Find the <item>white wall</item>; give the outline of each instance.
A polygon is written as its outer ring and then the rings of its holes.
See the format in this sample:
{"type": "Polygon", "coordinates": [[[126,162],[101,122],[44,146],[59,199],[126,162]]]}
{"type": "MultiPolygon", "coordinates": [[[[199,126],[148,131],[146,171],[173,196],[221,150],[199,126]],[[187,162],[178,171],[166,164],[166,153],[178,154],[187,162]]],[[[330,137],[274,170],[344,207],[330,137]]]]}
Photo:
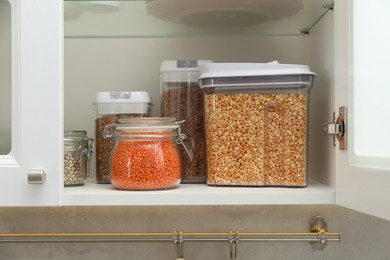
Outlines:
{"type": "Polygon", "coordinates": [[[325,184],[335,187],[335,171],[334,150],[337,149],[333,145],[332,137],[326,136],[323,132],[323,125],[332,121],[332,115],[334,111],[335,83],[334,58],[334,21],[333,12],[330,11],[312,30],[306,40],[306,62],[317,75],[314,81],[314,86],[310,93],[309,116],[309,151],[308,155],[309,167],[309,176],[325,184]]]}

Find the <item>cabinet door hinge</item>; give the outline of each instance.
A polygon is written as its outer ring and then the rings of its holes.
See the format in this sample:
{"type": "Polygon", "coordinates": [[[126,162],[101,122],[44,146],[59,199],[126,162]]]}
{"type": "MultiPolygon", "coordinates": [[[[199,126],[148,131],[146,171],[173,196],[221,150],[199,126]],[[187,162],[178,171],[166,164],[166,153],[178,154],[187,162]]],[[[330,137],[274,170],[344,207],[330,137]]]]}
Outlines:
{"type": "Polygon", "coordinates": [[[336,120],[336,116],[334,112],[333,114],[333,121],[326,124],[325,124],[323,129],[325,133],[332,136],[333,138],[333,145],[336,146],[336,139],[338,140],[339,144],[339,149],[342,150],[346,150],[347,148],[347,143],[346,134],[347,126],[346,122],[347,116],[347,107],[340,107],[339,110],[339,114],[336,120]]]}

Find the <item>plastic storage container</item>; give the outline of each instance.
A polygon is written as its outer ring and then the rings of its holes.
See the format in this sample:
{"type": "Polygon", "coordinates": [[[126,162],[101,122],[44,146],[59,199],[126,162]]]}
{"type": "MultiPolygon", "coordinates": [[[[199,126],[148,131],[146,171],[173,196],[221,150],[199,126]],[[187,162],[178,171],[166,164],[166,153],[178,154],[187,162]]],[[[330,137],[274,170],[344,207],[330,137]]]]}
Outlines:
{"type": "Polygon", "coordinates": [[[180,126],[174,118],[158,118],[137,118],[120,120],[120,124],[106,126],[105,137],[115,139],[115,146],[111,160],[111,183],[116,189],[127,190],[151,190],[168,189],[176,187],[180,182],[180,160],[177,149],[177,144],[181,143],[185,135],[180,133],[180,126]]]}
{"type": "Polygon", "coordinates": [[[135,91],[131,92],[96,92],[96,102],[94,103],[95,111],[96,158],[96,182],[102,184],[110,183],[110,158],[112,150],[114,146],[114,140],[104,138],[104,130],[106,125],[118,123],[118,120],[123,118],[142,117],[150,116],[151,101],[148,93],[143,91],[135,91]]]}
{"type": "Polygon", "coordinates": [[[188,136],[184,142],[193,155],[191,160],[188,156],[183,146],[179,146],[179,152],[182,164],[182,172],[181,174],[183,183],[206,183],[206,166],[205,143],[204,118],[204,108],[203,95],[198,83],[199,73],[198,65],[213,62],[206,60],[171,60],[162,62],[160,69],[161,103],[161,113],[163,117],[173,117],[180,121],[184,121],[181,126],[182,130],[188,136]]]}
{"type": "Polygon", "coordinates": [[[307,66],[282,64],[273,62],[265,64],[227,64],[219,63],[200,65],[200,85],[205,95],[205,119],[207,150],[208,184],[215,185],[260,186],[278,186],[303,187],[307,185],[307,124],[308,96],[315,75],[307,66]]]}
{"type": "Polygon", "coordinates": [[[64,131],[64,187],[75,186],[79,186],[84,185],[86,179],[90,174],[90,163],[93,151],[92,144],[94,139],[87,136],[87,131],[64,131]]]}

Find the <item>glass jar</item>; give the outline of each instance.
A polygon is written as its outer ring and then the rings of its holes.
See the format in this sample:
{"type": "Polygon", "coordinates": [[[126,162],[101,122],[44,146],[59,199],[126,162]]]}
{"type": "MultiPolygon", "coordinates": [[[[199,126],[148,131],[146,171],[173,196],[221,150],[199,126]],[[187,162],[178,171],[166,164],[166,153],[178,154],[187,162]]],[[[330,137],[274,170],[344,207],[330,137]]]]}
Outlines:
{"type": "Polygon", "coordinates": [[[119,122],[118,120],[122,118],[145,117],[150,115],[151,102],[149,94],[144,91],[120,91],[116,92],[96,92],[96,100],[94,104],[95,112],[96,163],[96,182],[99,184],[110,184],[110,158],[111,152],[114,146],[114,140],[104,138],[104,130],[106,125],[115,124],[119,122]]]}
{"type": "Polygon", "coordinates": [[[108,138],[114,137],[115,141],[114,149],[111,158],[111,183],[116,189],[125,190],[153,190],[168,189],[176,187],[180,182],[180,160],[177,149],[177,144],[180,144],[185,137],[180,131],[180,123],[173,118],[149,117],[151,118],[135,118],[121,119],[119,124],[113,124],[106,127],[105,132],[105,137],[108,138]]]}
{"type": "Polygon", "coordinates": [[[65,131],[64,134],[64,187],[75,186],[81,186],[85,184],[85,179],[89,176],[90,172],[90,163],[93,151],[92,144],[94,139],[87,136],[87,131],[65,131]]]}
{"type": "Polygon", "coordinates": [[[193,160],[190,160],[184,146],[179,146],[179,153],[182,165],[181,168],[181,183],[206,183],[206,145],[204,125],[204,109],[203,94],[199,86],[198,80],[199,76],[199,70],[198,65],[213,62],[208,60],[166,60],[161,64],[160,71],[161,103],[161,115],[164,117],[173,117],[180,121],[185,120],[181,125],[182,131],[186,133],[186,137],[185,144],[191,151],[193,155],[193,160]]]}

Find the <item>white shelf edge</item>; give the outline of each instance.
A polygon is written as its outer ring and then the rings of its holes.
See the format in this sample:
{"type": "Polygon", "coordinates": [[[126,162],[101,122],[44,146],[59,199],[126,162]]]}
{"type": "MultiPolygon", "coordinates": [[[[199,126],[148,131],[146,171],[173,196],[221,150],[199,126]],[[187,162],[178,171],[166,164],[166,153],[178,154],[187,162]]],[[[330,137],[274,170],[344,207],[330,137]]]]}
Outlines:
{"type": "Polygon", "coordinates": [[[182,184],[176,189],[156,191],[124,191],[116,190],[109,184],[103,184],[87,183],[83,186],[75,187],[66,187],[64,190],[64,206],[113,206],[170,205],[280,205],[325,204],[335,204],[335,189],[314,181],[309,181],[309,185],[303,188],[239,187],[218,187],[208,186],[204,184],[182,184]]]}

